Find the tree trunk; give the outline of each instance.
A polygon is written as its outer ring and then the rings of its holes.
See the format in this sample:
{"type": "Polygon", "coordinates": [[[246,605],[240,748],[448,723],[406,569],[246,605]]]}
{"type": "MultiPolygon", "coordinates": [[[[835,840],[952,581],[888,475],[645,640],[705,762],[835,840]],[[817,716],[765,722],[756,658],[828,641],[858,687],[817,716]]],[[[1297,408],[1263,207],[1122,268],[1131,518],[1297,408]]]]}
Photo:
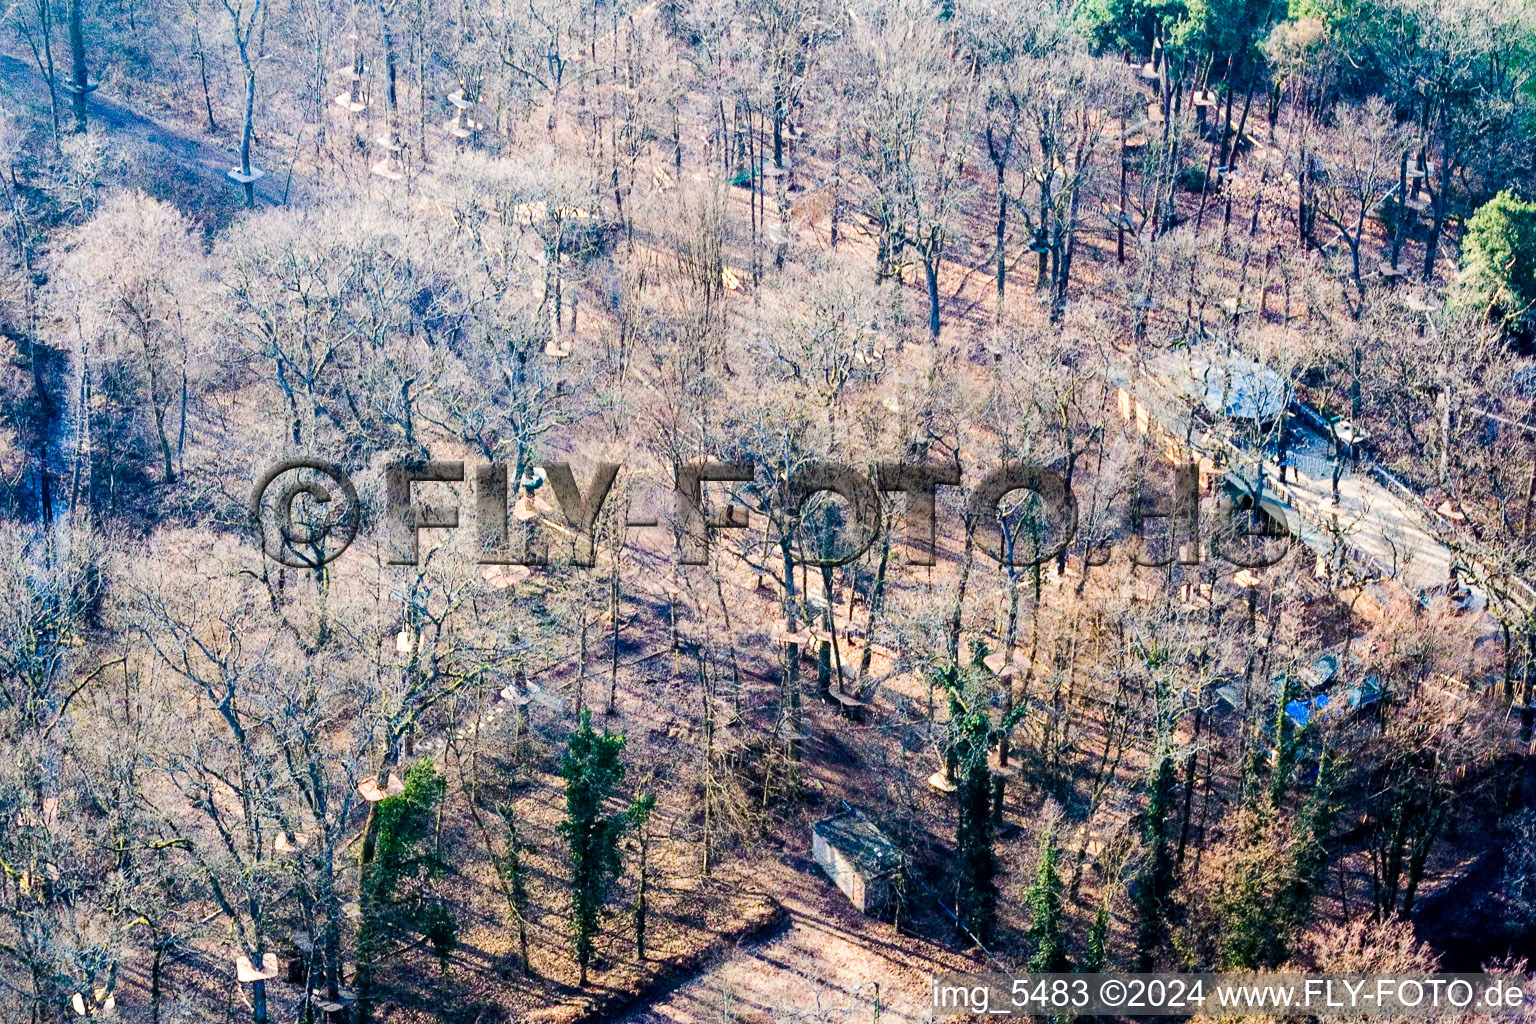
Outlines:
{"type": "Polygon", "coordinates": [[[949,626],[949,658],[952,664],[958,665],[960,656],[959,650],[965,598],[969,577],[974,559],[975,535],[975,524],[968,519],[965,525],[965,535],[959,580],[949,626]]]}
{"type": "Polygon", "coordinates": [[[1193,737],[1190,750],[1186,757],[1183,800],[1182,801],[1180,832],[1176,855],[1176,863],[1181,866],[1184,862],[1191,821],[1192,800],[1194,791],[1198,758],[1198,746],[1203,720],[1203,708],[1197,704],[1193,724],[1193,737]]]}
{"type": "Polygon", "coordinates": [[[1003,164],[997,163],[996,174],[998,197],[998,212],[995,229],[996,291],[995,323],[1001,324],[1003,320],[1006,282],[1006,219],[1008,200],[1005,187],[1003,164]]]}
{"type": "Polygon", "coordinates": [[[162,978],[164,955],[163,941],[157,938],[154,945],[150,970],[149,1006],[150,1010],[150,1024],[160,1024],[160,1012],[162,996],[162,978]]]}
{"type": "Polygon", "coordinates": [[[939,255],[932,247],[924,251],[924,266],[929,307],[929,322],[930,338],[933,343],[937,344],[940,332],[940,300],[938,278],[938,267],[939,255]]]}
{"type": "Polygon", "coordinates": [[[643,831],[638,840],[638,884],[634,912],[634,918],[637,959],[644,964],[646,957],[646,942],[648,886],[648,843],[643,831]]]}
{"type": "Polygon", "coordinates": [[[1401,252],[1402,242],[1408,214],[1407,171],[1409,154],[1405,148],[1400,160],[1400,167],[1396,214],[1394,221],[1389,263],[1394,268],[1398,267],[1401,252]]]}
{"type": "Polygon", "coordinates": [[[1125,236],[1127,217],[1126,211],[1128,160],[1126,129],[1125,122],[1126,118],[1122,116],[1120,120],[1120,138],[1119,201],[1116,237],[1116,257],[1118,265],[1125,263],[1125,236]]]}
{"type": "Polygon", "coordinates": [[[82,0],[68,0],[68,30],[72,62],[72,102],[76,134],[87,132],[87,100],[90,90],[83,34],[82,0]]]}
{"type": "Polygon", "coordinates": [[[1533,502],[1536,502],[1536,460],[1533,460],[1530,472],[1521,523],[1521,537],[1529,536],[1530,531],[1530,524],[1533,508],[1533,502]]]}
{"type": "MultiPolygon", "coordinates": [[[[817,672],[818,694],[824,701],[830,701],[831,697],[833,676],[833,653],[832,632],[835,628],[835,618],[833,606],[832,569],[831,565],[822,565],[821,570],[824,598],[826,606],[822,614],[822,626],[828,633],[826,642],[819,643],[817,652],[818,664],[817,672]]],[[[840,690],[842,681],[839,674],[838,685],[840,690]]]]}
{"type": "MultiPolygon", "coordinates": [[[[398,132],[397,58],[387,10],[384,0],[378,0],[377,7],[381,21],[382,37],[385,58],[387,113],[387,129],[392,133],[398,132]]],[[[396,137],[395,142],[400,142],[396,137]]]]}
{"type": "Polygon", "coordinates": [[[329,999],[334,1000],[338,997],[341,980],[341,903],[336,889],[334,855],[334,840],[327,836],[327,848],[321,861],[320,902],[326,918],[323,939],[323,964],[325,991],[329,999]]]}
{"type": "MultiPolygon", "coordinates": [[[[261,10],[261,0],[257,0],[250,19],[243,31],[237,13],[233,13],[235,39],[245,78],[245,102],[240,150],[241,170],[244,176],[249,177],[252,172],[250,152],[252,139],[256,75],[249,53],[250,38],[261,10]]],[[[246,204],[248,208],[254,207],[254,189],[252,180],[243,181],[246,204]]]]}
{"type": "Polygon", "coordinates": [[[887,527],[883,532],[881,553],[873,586],[869,597],[863,650],[857,672],[855,686],[855,696],[859,699],[865,699],[863,687],[871,668],[875,625],[883,604],[885,583],[891,547],[891,532],[887,527]]]}
{"type": "Polygon", "coordinates": [[[1536,722],[1536,711],[1533,707],[1532,701],[1536,694],[1536,665],[1532,663],[1536,656],[1536,633],[1529,633],[1526,637],[1526,654],[1523,675],[1520,740],[1524,744],[1531,742],[1533,726],[1536,722]]]}
{"type": "Polygon", "coordinates": [[[212,108],[205,49],[200,32],[200,8],[194,5],[191,11],[193,41],[199,64],[199,75],[205,103],[205,110],[208,122],[209,133],[214,136],[219,132],[212,108]]]}
{"type": "Polygon", "coordinates": [[[616,554],[613,569],[610,579],[610,612],[611,620],[610,681],[606,710],[606,714],[610,716],[616,712],[616,692],[619,663],[620,629],[619,619],[621,594],[617,555],[616,554]]]}
{"type": "Polygon", "coordinates": [[[1438,253],[1439,238],[1444,228],[1446,217],[1447,195],[1450,183],[1448,154],[1442,151],[1439,186],[1432,194],[1432,204],[1433,214],[1432,223],[1426,245],[1422,274],[1422,279],[1426,284],[1432,280],[1438,253]]]}
{"type": "MultiPolygon", "coordinates": [[[[799,737],[800,725],[799,672],[800,644],[791,643],[786,645],[781,697],[780,720],[787,722],[791,736],[787,745],[788,758],[792,761],[799,760],[800,742],[799,737]]],[[[787,530],[779,540],[785,580],[784,606],[787,630],[792,633],[797,629],[798,621],[791,536],[787,530]]]]}
{"type": "Polygon", "coordinates": [[[786,103],[781,86],[775,86],[774,95],[774,107],[772,117],[772,134],[773,156],[775,168],[783,170],[783,131],[786,114],[786,103]]]}
{"type": "Polygon", "coordinates": [[[1065,311],[1072,264],[1075,256],[1076,227],[1081,195],[1080,185],[1087,162],[1087,135],[1080,138],[1075,160],[1078,171],[1074,176],[1064,224],[1060,225],[1060,235],[1056,249],[1058,254],[1056,278],[1053,283],[1053,292],[1050,318],[1053,323],[1059,323],[1065,311]]]}

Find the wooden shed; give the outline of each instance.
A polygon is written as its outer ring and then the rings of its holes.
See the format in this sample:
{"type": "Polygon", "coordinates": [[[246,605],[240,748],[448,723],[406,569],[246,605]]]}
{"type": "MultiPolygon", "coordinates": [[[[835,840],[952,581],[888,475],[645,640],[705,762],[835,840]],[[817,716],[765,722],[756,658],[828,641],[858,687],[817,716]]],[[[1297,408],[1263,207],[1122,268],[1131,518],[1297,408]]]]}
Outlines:
{"type": "Polygon", "coordinates": [[[813,855],[816,861],[856,908],[866,914],[877,913],[891,901],[894,878],[900,861],[896,848],[879,828],[860,810],[851,808],[841,813],[821,820],[813,824],[813,855]]]}

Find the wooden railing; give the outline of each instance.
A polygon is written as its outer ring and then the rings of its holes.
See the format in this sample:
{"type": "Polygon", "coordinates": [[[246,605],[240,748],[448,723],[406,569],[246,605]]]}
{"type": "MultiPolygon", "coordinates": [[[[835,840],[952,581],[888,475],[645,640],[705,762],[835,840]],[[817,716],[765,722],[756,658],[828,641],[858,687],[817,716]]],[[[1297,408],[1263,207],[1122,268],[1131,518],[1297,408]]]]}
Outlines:
{"type": "MultiPolygon", "coordinates": [[[[1446,545],[1471,572],[1476,582],[1495,596],[1510,601],[1526,616],[1536,610],[1536,589],[1524,580],[1489,567],[1497,563],[1477,541],[1467,538],[1464,531],[1457,530],[1413,488],[1367,453],[1356,459],[1384,487],[1405,503],[1424,514],[1427,532],[1446,545]]],[[[1327,420],[1303,402],[1292,403],[1300,418],[1331,436],[1331,428],[1327,420]]]]}

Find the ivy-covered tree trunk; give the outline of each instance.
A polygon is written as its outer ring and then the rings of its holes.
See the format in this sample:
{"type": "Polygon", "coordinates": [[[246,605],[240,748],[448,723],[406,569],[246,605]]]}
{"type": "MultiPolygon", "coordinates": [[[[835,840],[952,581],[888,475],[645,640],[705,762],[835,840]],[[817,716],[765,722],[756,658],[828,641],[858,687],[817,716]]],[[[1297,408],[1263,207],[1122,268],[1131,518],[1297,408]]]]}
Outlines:
{"type": "Polygon", "coordinates": [[[528,914],[528,896],[526,882],[526,871],[522,856],[524,847],[518,832],[515,813],[509,805],[503,805],[497,809],[503,820],[505,829],[505,849],[496,866],[517,927],[519,947],[522,970],[525,975],[531,975],[531,963],[529,955],[527,926],[528,914]]]}
{"type": "Polygon", "coordinates": [[[993,849],[992,772],[988,760],[989,749],[996,737],[1012,729],[1025,710],[1021,707],[1005,715],[996,728],[990,718],[984,684],[994,678],[981,663],[985,648],[980,648],[970,666],[943,668],[937,680],[948,693],[950,716],[945,757],[956,786],[957,816],[958,891],[956,917],[959,933],[984,946],[991,938],[996,919],[996,863],[993,849]]]}
{"type": "Polygon", "coordinates": [[[957,914],[962,929],[979,943],[989,942],[995,924],[997,891],[995,883],[996,867],[993,849],[993,827],[991,811],[991,777],[986,767],[984,749],[978,766],[966,750],[960,753],[956,795],[958,804],[957,843],[961,876],[957,914]]]}
{"type": "Polygon", "coordinates": [[[1107,898],[1098,908],[1088,936],[1086,958],[1082,966],[1082,970],[1089,973],[1096,973],[1102,971],[1106,962],[1109,915],[1107,898]]]}
{"type": "Polygon", "coordinates": [[[1287,675],[1282,683],[1278,697],[1274,730],[1275,754],[1273,769],[1269,779],[1268,793],[1270,804],[1278,808],[1283,801],[1288,788],[1295,761],[1298,744],[1295,733],[1295,724],[1288,713],[1287,705],[1295,699],[1296,691],[1295,682],[1287,675]]]}
{"type": "Polygon", "coordinates": [[[572,912],[572,940],[580,974],[579,985],[585,988],[609,885],[620,866],[619,842],[623,829],[622,816],[604,816],[604,806],[622,780],[625,769],[620,759],[626,737],[594,731],[589,710],[583,709],[578,729],[570,736],[561,760],[561,773],[566,781],[567,818],[558,824],[558,832],[567,840],[571,860],[572,912]]]}
{"type": "MultiPolygon", "coordinates": [[[[801,729],[799,679],[800,644],[796,643],[785,644],[784,662],[782,666],[779,717],[788,732],[786,751],[789,761],[798,761],[800,754],[800,733],[801,729]]],[[[791,535],[786,530],[779,542],[783,568],[784,590],[782,605],[788,630],[792,633],[798,628],[798,604],[794,579],[794,558],[791,535]]]]}
{"type": "Polygon", "coordinates": [[[637,959],[643,963],[646,958],[646,939],[648,904],[648,870],[649,820],[655,804],[654,794],[646,793],[638,798],[630,813],[630,825],[634,829],[637,841],[637,857],[638,879],[633,915],[637,959]]]}
{"type": "Polygon", "coordinates": [[[1174,760],[1169,750],[1160,751],[1154,770],[1143,824],[1144,858],[1140,871],[1134,881],[1132,894],[1138,917],[1136,937],[1137,971],[1151,972],[1166,929],[1166,905],[1173,874],[1166,824],[1171,807],[1175,773],[1174,760]]]}
{"type": "Polygon", "coordinates": [[[358,1024],[367,1024],[372,1019],[374,964],[387,950],[391,937],[414,932],[425,937],[445,963],[457,935],[452,917],[442,903],[432,898],[425,885],[441,873],[443,866],[432,838],[437,824],[437,810],[446,791],[446,782],[430,758],[423,758],[406,771],[403,791],[373,804],[374,845],[371,858],[360,862],[360,913],[355,943],[356,1017],[358,1024]]]}
{"type": "Polygon", "coordinates": [[[1259,791],[1252,791],[1237,820],[1241,845],[1230,859],[1218,904],[1222,920],[1221,948],[1224,965],[1229,970],[1275,969],[1292,957],[1294,937],[1312,922],[1312,903],[1325,881],[1329,858],[1327,843],[1332,833],[1333,811],[1326,759],[1320,759],[1318,779],[1308,800],[1292,822],[1259,791]]]}
{"type": "Polygon", "coordinates": [[[1034,948],[1027,967],[1030,972],[1043,973],[1061,973],[1067,971],[1066,940],[1063,932],[1062,885],[1058,872],[1058,850],[1054,833],[1047,830],[1042,839],[1041,858],[1036,880],[1026,894],[1025,900],[1029,913],[1028,937],[1034,948]]]}
{"type": "Polygon", "coordinates": [[[1282,912],[1292,929],[1299,929],[1310,921],[1312,901],[1325,885],[1330,856],[1329,845],[1336,813],[1330,768],[1326,755],[1320,755],[1317,778],[1302,817],[1299,843],[1295,856],[1292,881],[1282,900],[1282,912]]]}

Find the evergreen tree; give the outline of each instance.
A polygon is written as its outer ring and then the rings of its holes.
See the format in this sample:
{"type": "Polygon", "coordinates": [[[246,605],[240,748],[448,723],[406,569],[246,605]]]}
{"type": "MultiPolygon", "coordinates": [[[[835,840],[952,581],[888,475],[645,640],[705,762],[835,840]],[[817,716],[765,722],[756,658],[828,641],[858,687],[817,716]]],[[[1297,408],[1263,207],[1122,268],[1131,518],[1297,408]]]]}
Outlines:
{"type": "Polygon", "coordinates": [[[1059,973],[1068,970],[1065,938],[1063,934],[1062,885],[1057,868],[1058,852],[1054,833],[1048,830],[1042,838],[1041,858],[1036,880],[1026,894],[1025,901],[1029,911],[1028,937],[1034,948],[1026,970],[1039,973],[1059,973]]]}
{"type": "Polygon", "coordinates": [[[586,985],[602,908],[608,896],[609,885],[620,868],[619,842],[626,823],[626,814],[604,815],[604,805],[612,797],[626,770],[619,757],[625,745],[625,736],[598,732],[592,728],[590,711],[583,708],[578,728],[569,738],[561,759],[561,775],[565,779],[567,816],[558,826],[559,833],[568,841],[572,872],[573,943],[580,972],[580,986],[586,985]]]}
{"type": "Polygon", "coordinates": [[[1189,4],[1183,0],[1085,0],[1076,8],[1078,21],[1085,35],[1097,51],[1123,51],[1144,55],[1152,53],[1154,41],[1166,38],[1171,27],[1187,17],[1189,4]]]}
{"type": "Polygon", "coordinates": [[[1510,331],[1526,331],[1536,322],[1536,203],[1523,201],[1509,191],[1503,191],[1479,208],[1468,221],[1462,252],[1459,298],[1463,304],[1482,309],[1490,319],[1501,323],[1510,331]]]}
{"type": "Polygon", "coordinates": [[[1242,845],[1229,864],[1227,880],[1218,901],[1222,919],[1221,955],[1228,969],[1272,969],[1289,960],[1295,938],[1312,920],[1312,902],[1324,884],[1329,859],[1327,846],[1334,815],[1326,759],[1320,761],[1318,778],[1306,804],[1293,823],[1286,821],[1281,811],[1262,799],[1239,811],[1238,828],[1242,845]]]}
{"type": "Polygon", "coordinates": [[[1229,865],[1227,878],[1217,901],[1222,923],[1221,954],[1225,966],[1231,969],[1257,969],[1276,966],[1285,959],[1286,946],[1283,936],[1283,925],[1277,918],[1274,902],[1276,869],[1284,860],[1283,838],[1279,834],[1278,812],[1264,800],[1237,812],[1236,827],[1242,844],[1229,865]]]}

